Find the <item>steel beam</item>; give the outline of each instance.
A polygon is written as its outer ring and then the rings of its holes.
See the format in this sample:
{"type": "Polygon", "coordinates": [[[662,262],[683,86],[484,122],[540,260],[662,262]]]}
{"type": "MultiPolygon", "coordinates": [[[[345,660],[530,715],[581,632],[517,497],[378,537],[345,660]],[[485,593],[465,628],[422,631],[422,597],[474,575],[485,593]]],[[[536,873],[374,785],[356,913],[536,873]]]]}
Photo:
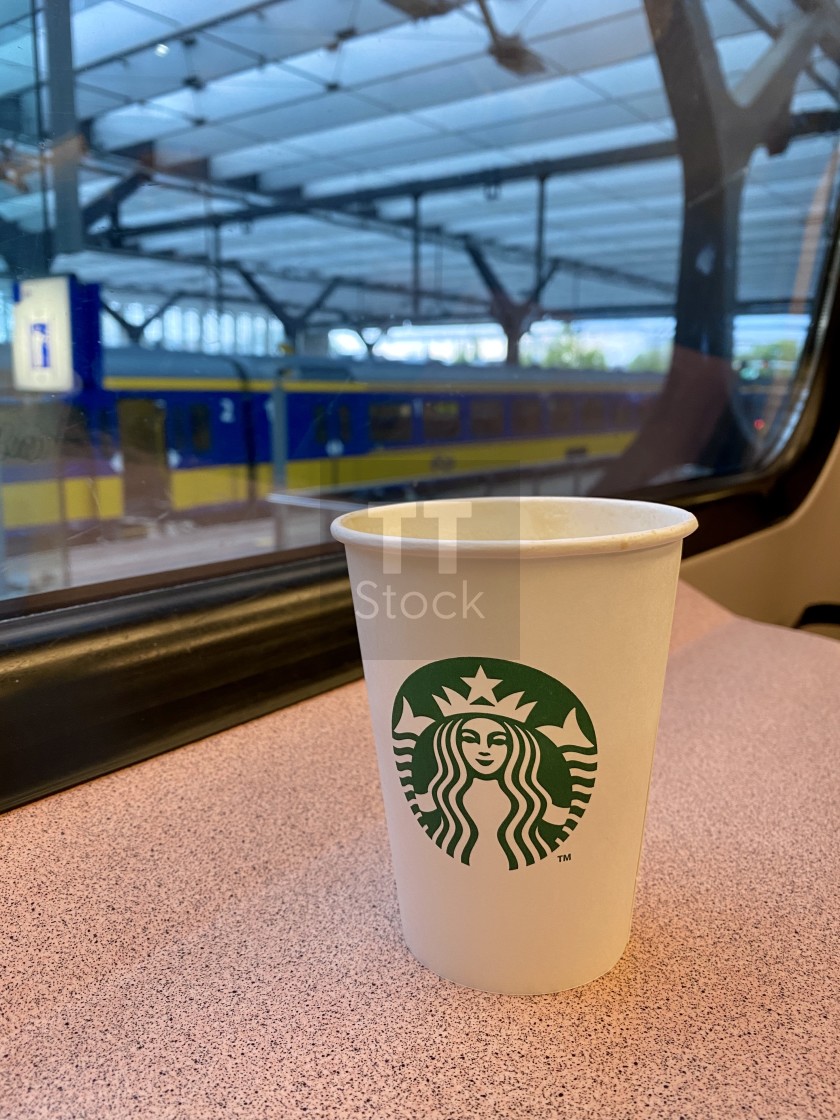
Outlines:
{"type": "Polygon", "coordinates": [[[116,321],[125,332],[132,345],[139,345],[146,330],[150,324],[160,317],[187,293],[176,291],[140,324],[134,324],[130,322],[119,312],[108,304],[106,300],[100,297],[100,307],[116,321]]]}
{"type": "Polygon", "coordinates": [[[240,264],[235,264],[233,268],[251,290],[262,305],[281,322],[289,344],[294,348],[295,340],[299,326],[298,317],[293,314],[286,303],[277,299],[253,273],[240,264]]]}
{"type": "MultiPolygon", "coordinates": [[[[549,259],[549,268],[552,275],[559,270],[609,283],[669,293],[673,285],[621,269],[588,263],[582,260],[565,256],[554,256],[549,259]]],[[[419,235],[422,240],[459,252],[464,251],[468,242],[500,258],[532,266],[535,258],[535,250],[526,246],[512,245],[488,239],[478,239],[469,235],[449,232],[439,227],[419,226],[419,235]]],[[[384,218],[378,215],[362,214],[344,210],[323,210],[317,206],[305,211],[307,217],[348,228],[369,230],[415,242],[417,234],[413,218],[408,220],[384,218]]],[[[187,228],[206,228],[209,223],[215,228],[225,223],[223,214],[210,219],[202,218],[200,227],[195,225],[195,219],[185,219],[187,228]]],[[[141,242],[137,231],[145,227],[132,227],[123,232],[122,243],[137,244],[141,242]]],[[[421,289],[421,297],[427,294],[421,289]]]]}
{"type": "Polygon", "coordinates": [[[535,302],[529,299],[522,302],[514,300],[478,246],[468,241],[465,245],[466,251],[490,294],[490,311],[505,333],[507,344],[506,363],[513,365],[519,365],[519,346],[521,338],[535,317],[539,316],[539,310],[535,302]]]}
{"type": "MultiPolygon", "coordinates": [[[[783,31],[775,24],[750,0],[731,0],[735,5],[760,29],[775,40],[779,38],[783,31]]],[[[804,66],[804,70],[815,84],[840,104],[840,92],[816,70],[812,63],[804,66]]]]}
{"type": "Polygon", "coordinates": [[[422,230],[420,218],[420,206],[421,200],[419,195],[414,195],[412,201],[412,309],[414,317],[419,317],[421,310],[420,288],[421,284],[421,252],[422,230]]]}
{"type": "MultiPolygon", "coordinates": [[[[673,318],[675,311],[674,303],[648,303],[613,305],[584,305],[547,307],[542,310],[542,321],[572,322],[586,320],[617,320],[647,318],[673,318]]],[[[358,333],[362,330],[372,328],[384,331],[386,319],[390,326],[402,321],[402,316],[386,317],[371,315],[369,319],[359,315],[358,309],[351,311],[330,305],[330,319],[316,319],[314,326],[345,327],[358,333]]],[[[791,312],[791,298],[789,294],[783,296],[738,301],[735,315],[787,314],[791,312]]],[[[423,316],[417,324],[430,325],[452,322],[463,323],[488,323],[490,317],[485,305],[483,313],[479,307],[469,313],[456,308],[451,315],[423,316]]],[[[141,300],[153,300],[160,296],[159,287],[149,288],[132,285],[115,285],[112,290],[120,296],[129,295],[141,300]]],[[[180,289],[177,302],[194,302],[200,304],[207,303],[207,290],[180,289]]],[[[253,309],[253,302],[243,295],[228,291],[225,298],[227,305],[253,309]]],[[[807,300],[795,306],[796,313],[810,314],[812,300],[807,300]]],[[[10,274],[0,271],[0,278],[10,278],[10,274]]]]}
{"type": "Polygon", "coordinates": [[[286,302],[278,300],[253,273],[239,264],[234,268],[264,306],[282,323],[288,344],[294,349],[301,330],[306,327],[315,313],[324,306],[327,300],[340,283],[337,278],[329,279],[315,298],[301,312],[293,313],[286,302]]]}
{"type": "Polygon", "coordinates": [[[751,450],[731,408],[733,324],[736,311],[741,194],[750,158],[758,145],[766,145],[771,154],[783,150],[794,131],[789,109],[795,82],[827,23],[818,0],[810,13],[796,15],[731,93],[728,89],[703,7],[694,0],[645,0],[645,7],[675,125],[683,168],[684,214],[675,314],[674,354],[668,380],[635,441],[598,482],[604,491],[634,490],[693,462],[722,474],[751,465],[751,450]]]}
{"type": "MultiPolygon", "coordinates": [[[[485,254],[491,253],[495,257],[533,266],[535,259],[535,249],[527,246],[514,245],[472,235],[449,232],[440,227],[420,226],[421,239],[457,252],[466,251],[469,244],[477,247],[485,254]]],[[[558,269],[574,275],[620,285],[670,293],[672,284],[614,267],[591,264],[578,258],[556,255],[549,258],[549,267],[554,274],[558,269]]],[[[308,216],[335,224],[372,230],[396,237],[413,238],[413,223],[409,221],[351,214],[345,211],[312,211],[308,216]]]]}
{"type": "Polygon", "coordinates": [[[5,259],[11,276],[17,280],[48,273],[53,259],[51,230],[25,231],[15,223],[0,218],[0,255],[5,259]]]}
{"type": "Polygon", "coordinates": [[[339,278],[333,277],[326,282],[320,292],[304,309],[298,317],[302,324],[306,325],[313,315],[324,306],[326,302],[332,294],[339,286],[340,282],[339,278]]]}
{"type": "MultiPolygon", "coordinates": [[[[211,222],[223,224],[239,224],[277,216],[305,214],[315,210],[352,212],[379,201],[440,193],[456,193],[477,187],[500,186],[505,183],[582,173],[630,164],[659,161],[676,157],[678,153],[676,143],[671,139],[641,145],[549,160],[534,161],[514,166],[502,166],[465,174],[410,180],[398,184],[389,183],[376,187],[309,198],[292,191],[285,198],[281,195],[263,205],[254,205],[212,216],[211,222]]],[[[206,215],[188,218],[149,223],[132,227],[132,235],[141,236],[203,228],[209,223],[206,215]]]]}
{"type": "MultiPolygon", "coordinates": [[[[389,235],[411,238],[413,221],[396,220],[359,212],[376,200],[397,197],[413,197],[416,192],[431,193],[455,191],[475,186],[535,178],[542,182],[550,177],[675,157],[678,153],[677,141],[669,140],[629,148],[590,153],[579,156],[492,169],[461,176],[446,176],[428,180],[419,180],[306,200],[297,193],[293,197],[263,206],[251,205],[208,219],[204,216],[132,227],[125,235],[138,242],[144,236],[232,223],[257,222],[262,218],[305,214],[320,220],[378,230],[389,235]]],[[[617,269],[594,265],[573,258],[551,257],[543,287],[558,270],[619,285],[644,288],[670,294],[673,285],[617,269]]],[[[832,110],[793,115],[791,119],[790,138],[837,131],[840,127],[840,113],[832,110]]],[[[534,261],[536,253],[527,247],[481,242],[482,247],[497,257],[528,263],[534,261]]],[[[466,237],[431,227],[423,227],[423,238],[429,242],[459,251],[465,250],[466,237]]],[[[457,293],[441,293],[443,299],[461,298],[457,293]]],[[[368,286],[354,278],[355,287],[368,286]]]]}
{"type": "MultiPolygon", "coordinates": [[[[790,122],[790,107],[796,79],[806,64],[813,48],[823,29],[825,22],[819,9],[807,14],[801,13],[792,19],[773,44],[755,63],[732,90],[732,102],[743,111],[731,115],[741,126],[730,142],[745,146],[739,162],[746,166],[755,148],[763,142],[773,155],[784,150],[789,140],[790,122]]],[[[729,114],[725,108],[725,121],[729,114]]]]}
{"type": "Polygon", "coordinates": [[[152,172],[146,169],[140,169],[125,177],[82,208],[82,219],[85,229],[89,229],[100,220],[109,216],[114,217],[117,213],[120,205],[150,181],[152,177],[152,172]]]}
{"type": "MultiPolygon", "coordinates": [[[[540,178],[538,182],[535,241],[534,280],[532,291],[538,294],[545,288],[546,284],[544,277],[545,267],[544,263],[545,251],[545,221],[546,199],[546,178],[540,178]]],[[[536,294],[534,298],[539,298],[536,294]]]]}
{"type": "MultiPolygon", "coordinates": [[[[346,275],[341,275],[331,278],[316,271],[290,268],[271,269],[259,265],[247,267],[249,271],[271,279],[294,283],[309,283],[325,285],[331,280],[339,287],[392,295],[411,299],[411,290],[409,286],[346,275]]],[[[179,255],[163,251],[152,251],[113,245],[105,238],[88,238],[87,247],[90,251],[133,259],[159,261],[164,264],[202,268],[207,268],[207,258],[199,256],[179,255]]],[[[462,292],[445,290],[423,289],[423,297],[447,305],[487,308],[487,300],[462,292]]],[[[242,262],[232,259],[222,261],[223,270],[238,271],[242,262]]]]}
{"type": "Polygon", "coordinates": [[[72,23],[70,0],[50,0],[43,7],[43,14],[47,56],[46,82],[51,140],[51,165],[55,204],[55,222],[52,247],[54,254],[80,252],[83,240],[83,223],[79,200],[79,184],[78,167],[82,148],[75,108],[75,80],[73,66],[72,23]]]}
{"type": "MultiPolygon", "coordinates": [[[[662,161],[680,156],[675,139],[628,147],[593,152],[570,157],[492,168],[467,174],[438,177],[307,199],[297,190],[264,197],[259,203],[253,201],[254,191],[232,190],[233,180],[212,181],[206,185],[159,168],[153,171],[154,184],[207,196],[207,187],[212,188],[214,198],[241,204],[239,208],[222,214],[204,215],[133,226],[126,234],[141,236],[204,228],[212,224],[247,224],[271,217],[307,214],[326,207],[334,213],[371,218],[371,205],[380,200],[438,193],[452,193],[483,186],[495,187],[511,181],[521,181],[604,170],[614,167],[662,161]]],[[[835,110],[819,110],[791,115],[791,139],[838,131],[840,124],[835,110]]],[[[92,152],[85,158],[85,165],[101,173],[114,174],[113,166],[131,166],[132,161],[123,157],[115,160],[113,153],[92,152]]]]}

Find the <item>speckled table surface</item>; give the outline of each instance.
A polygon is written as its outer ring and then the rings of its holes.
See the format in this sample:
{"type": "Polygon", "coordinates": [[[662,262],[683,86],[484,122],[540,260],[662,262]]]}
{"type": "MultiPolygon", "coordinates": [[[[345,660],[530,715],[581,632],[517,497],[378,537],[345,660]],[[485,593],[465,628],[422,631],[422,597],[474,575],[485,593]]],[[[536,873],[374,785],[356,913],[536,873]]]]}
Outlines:
{"type": "Polygon", "coordinates": [[[519,1118],[835,1118],[840,1116],[839,871],[840,643],[736,619],[685,587],[678,605],[631,943],[618,967],[590,986],[560,995],[524,998],[484,995],[440,980],[414,961],[402,943],[362,684],[353,685],[10,813],[0,820],[1,989],[0,1117],[18,1120],[266,1118],[270,1117],[519,1118]],[[337,754],[342,757],[343,786],[324,782],[337,754]]]}

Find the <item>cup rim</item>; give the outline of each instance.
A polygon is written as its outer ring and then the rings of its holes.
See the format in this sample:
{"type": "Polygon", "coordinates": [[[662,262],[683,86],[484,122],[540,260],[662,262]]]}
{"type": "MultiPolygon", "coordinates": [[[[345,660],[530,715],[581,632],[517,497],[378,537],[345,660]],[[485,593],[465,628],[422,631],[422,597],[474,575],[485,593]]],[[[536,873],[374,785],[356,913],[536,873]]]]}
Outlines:
{"type": "Polygon", "coordinates": [[[437,555],[443,546],[465,556],[480,558],[528,558],[612,554],[655,548],[678,542],[695,531],[698,526],[696,516],[680,507],[651,502],[616,498],[557,496],[493,496],[472,498],[432,499],[409,502],[389,503],[373,507],[363,507],[344,513],[331,523],[332,536],[347,547],[379,551],[401,551],[418,555],[437,555]],[[562,537],[544,540],[531,539],[501,540],[443,540],[406,536],[387,535],[354,528],[347,522],[368,512],[368,508],[387,510],[407,506],[442,505],[466,501],[478,504],[491,503],[565,506],[583,504],[626,509],[633,507],[640,513],[656,511],[668,519],[666,523],[639,530],[592,536],[562,537]]]}

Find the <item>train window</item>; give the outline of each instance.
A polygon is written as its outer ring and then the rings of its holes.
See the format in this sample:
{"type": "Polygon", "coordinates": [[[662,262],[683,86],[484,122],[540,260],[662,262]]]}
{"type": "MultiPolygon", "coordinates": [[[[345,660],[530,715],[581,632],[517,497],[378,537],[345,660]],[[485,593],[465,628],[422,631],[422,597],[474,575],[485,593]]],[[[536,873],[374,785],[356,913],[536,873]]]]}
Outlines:
{"type": "Polygon", "coordinates": [[[436,400],[423,400],[423,433],[425,438],[429,440],[445,440],[458,439],[461,435],[461,413],[460,402],[456,400],[436,400]]]}
{"type": "Polygon", "coordinates": [[[328,437],[327,414],[327,410],[325,406],[321,404],[315,404],[313,412],[313,433],[316,443],[322,447],[326,444],[328,437]]]}
{"type": "Polygon", "coordinates": [[[387,444],[410,443],[412,439],[412,408],[410,402],[371,402],[369,407],[370,437],[373,444],[387,444]]]}
{"type": "Polygon", "coordinates": [[[548,429],[552,434],[563,434],[571,431],[574,412],[573,401],[571,395],[564,396],[554,395],[546,400],[548,429]]]}
{"type": "Polygon", "coordinates": [[[470,431],[473,437],[480,439],[487,439],[504,435],[504,401],[500,398],[477,397],[469,400],[469,413],[470,431]]]}
{"type": "Polygon", "coordinates": [[[86,412],[81,406],[73,405],[66,409],[64,426],[62,434],[62,453],[66,458],[83,457],[89,454],[91,449],[91,439],[86,412]]]}
{"type": "Polygon", "coordinates": [[[638,427],[640,420],[639,406],[637,400],[633,397],[629,395],[615,402],[615,426],[620,429],[625,429],[634,430],[638,427]]]}
{"type": "Polygon", "coordinates": [[[184,453],[188,451],[189,439],[189,423],[186,409],[182,404],[174,403],[169,410],[168,417],[170,429],[170,448],[179,453],[184,453]]]}
{"type": "Polygon", "coordinates": [[[190,439],[193,450],[200,455],[210,451],[212,446],[211,411],[209,404],[200,403],[191,405],[189,411],[190,439]]]}
{"type": "Polygon", "coordinates": [[[540,396],[531,397],[515,397],[511,402],[511,426],[513,434],[519,436],[534,436],[542,433],[542,410],[540,396]]]}
{"type": "Polygon", "coordinates": [[[594,396],[587,396],[581,403],[581,427],[586,432],[596,432],[602,430],[604,423],[604,403],[600,397],[594,396]]]}
{"type": "MultiPolygon", "coordinates": [[[[279,53],[273,68],[249,51],[228,48],[216,69],[207,43],[242,45],[242,3],[212,0],[212,29],[199,32],[185,93],[181,14],[124,20],[113,43],[90,3],[0,4],[0,80],[0,403],[22,417],[4,424],[0,555],[13,558],[13,578],[0,566],[0,612],[18,619],[78,606],[95,614],[106,596],[136,622],[149,597],[177,597],[177,611],[200,610],[216,595],[243,596],[345,578],[327,523],[334,504],[480,493],[610,494],[702,502],[704,525],[743,487],[759,527],[808,489],[786,477],[825,454],[812,413],[822,415],[834,300],[840,184],[840,66],[832,37],[840,0],[613,2],[371,0],[268,5],[265,29],[279,53]],[[487,33],[490,8],[506,51],[487,33]],[[54,408],[41,430],[32,419],[40,407],[54,408]],[[49,538],[55,557],[47,572],[42,544],[49,538]],[[49,59],[69,62],[54,82],[49,59]],[[73,324],[71,364],[62,324],[73,324]],[[308,13],[305,37],[295,23],[301,7],[308,13]],[[93,141],[70,143],[72,129],[93,141]]],[[[250,636],[228,628],[226,642],[242,641],[227,684],[253,659],[250,636]]],[[[332,619],[307,671],[329,663],[336,627],[332,619]]],[[[686,548],[737,534],[737,518],[722,521],[686,548]]],[[[317,602],[347,604],[338,583],[317,602]]],[[[255,668],[255,709],[269,690],[255,668]]],[[[309,633],[309,615],[288,632],[309,633]]]]}
{"type": "Polygon", "coordinates": [[[338,416],[339,438],[345,445],[352,440],[353,435],[352,414],[349,406],[343,404],[338,407],[338,416]]]}
{"type": "Polygon", "coordinates": [[[96,410],[94,430],[98,443],[100,451],[105,457],[109,457],[113,455],[115,448],[110,415],[107,409],[101,408],[96,410]]]}

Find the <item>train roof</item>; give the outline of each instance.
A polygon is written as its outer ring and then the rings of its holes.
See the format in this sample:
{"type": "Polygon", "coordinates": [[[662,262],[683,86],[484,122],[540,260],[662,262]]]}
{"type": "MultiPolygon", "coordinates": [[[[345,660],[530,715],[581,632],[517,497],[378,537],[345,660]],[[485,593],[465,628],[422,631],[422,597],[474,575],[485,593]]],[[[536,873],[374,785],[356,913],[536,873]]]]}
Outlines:
{"type": "MultiPolygon", "coordinates": [[[[563,388],[611,388],[617,385],[642,391],[661,384],[662,374],[611,369],[565,369],[534,367],[515,367],[499,364],[482,366],[433,362],[401,362],[378,359],[347,359],[301,355],[253,356],[197,353],[138,347],[107,348],[103,349],[103,376],[113,388],[123,380],[181,382],[187,385],[192,381],[229,383],[243,380],[266,389],[281,381],[290,389],[327,390],[333,385],[337,391],[391,390],[412,387],[440,391],[490,389],[494,391],[516,391],[517,387],[557,391],[563,388]]],[[[8,344],[0,347],[0,368],[9,371],[7,384],[11,385],[11,353],[8,344]]]]}

